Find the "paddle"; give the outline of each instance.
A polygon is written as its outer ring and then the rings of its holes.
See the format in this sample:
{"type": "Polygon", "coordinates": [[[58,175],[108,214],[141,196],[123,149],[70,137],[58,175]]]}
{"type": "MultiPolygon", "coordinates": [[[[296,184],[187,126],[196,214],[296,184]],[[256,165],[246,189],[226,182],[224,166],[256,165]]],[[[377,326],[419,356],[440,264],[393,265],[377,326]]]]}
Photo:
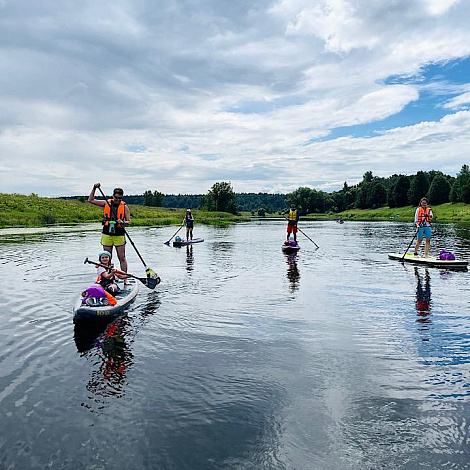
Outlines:
{"type": "Polygon", "coordinates": [[[165,245],[169,246],[171,240],[174,238],[184,225],[184,219],[182,224],[179,228],[174,234],[168,241],[164,242],[165,245]]]}
{"type": "MultiPolygon", "coordinates": [[[[143,283],[147,288],[153,289],[160,283],[160,279],[159,277],[155,278],[151,277],[143,278],[118,270],[114,271],[125,276],[136,279],[143,283]]],[[[97,262],[91,261],[87,257],[84,262],[84,264],[91,264],[102,267],[109,270],[114,269],[102,264],[97,262]]]]}
{"type": "Polygon", "coordinates": [[[318,250],[319,246],[307,235],[298,227],[297,228],[298,230],[315,245],[318,250]]]}
{"type": "Polygon", "coordinates": [[[409,249],[413,243],[417,235],[418,234],[421,227],[424,222],[424,220],[418,227],[412,239],[405,252],[403,256],[400,260],[402,262],[403,262],[406,255],[409,249]]]}
{"type": "MultiPolygon", "coordinates": [[[[299,231],[300,232],[315,245],[318,250],[319,246],[307,235],[297,226],[297,228],[299,231]]],[[[285,217],[284,216],[285,220],[289,220],[285,217]]]]}
{"type": "MultiPolygon", "coordinates": [[[[147,266],[145,262],[134,243],[126,230],[124,226],[122,226],[123,229],[125,234],[128,238],[133,247],[144,266],[146,271],[147,276],[148,278],[159,279],[157,283],[160,282],[160,278],[158,276],[156,272],[149,267],[147,266]]],[[[110,209],[113,215],[117,216],[117,211],[113,211],[112,207],[109,203],[108,200],[105,195],[101,189],[102,188],[98,186],[98,188],[100,192],[104,198],[110,209]]]]}

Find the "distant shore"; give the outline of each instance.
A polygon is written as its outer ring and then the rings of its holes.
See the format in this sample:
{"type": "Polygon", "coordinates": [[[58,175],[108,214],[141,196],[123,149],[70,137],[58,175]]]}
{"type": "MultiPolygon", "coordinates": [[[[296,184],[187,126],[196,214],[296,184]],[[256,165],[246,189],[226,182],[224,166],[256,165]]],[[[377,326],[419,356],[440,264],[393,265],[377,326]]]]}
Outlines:
{"type": "MultiPolygon", "coordinates": [[[[96,206],[76,200],[68,200],[44,198],[33,195],[28,196],[15,194],[0,194],[0,208],[2,216],[0,220],[0,228],[29,227],[44,227],[58,225],[78,225],[87,223],[102,222],[102,210],[96,206]]],[[[345,221],[394,221],[413,222],[415,208],[411,206],[397,208],[390,208],[386,207],[362,210],[356,209],[348,210],[341,213],[309,214],[300,218],[303,220],[333,220],[341,218],[345,221]]],[[[136,226],[150,226],[181,225],[185,213],[184,209],[153,207],[137,205],[129,205],[131,216],[131,225],[136,226]]],[[[248,221],[254,218],[258,220],[274,218],[282,219],[283,215],[276,213],[267,213],[265,217],[252,217],[251,213],[246,212],[236,215],[223,212],[212,212],[201,210],[193,211],[197,223],[212,225],[225,225],[248,221]]],[[[461,203],[454,204],[448,203],[433,207],[434,217],[435,222],[470,222],[470,205],[461,203]]]]}
{"type": "MultiPolygon", "coordinates": [[[[75,200],[66,200],[40,197],[33,195],[29,196],[14,194],[0,194],[0,209],[2,216],[0,220],[0,228],[28,227],[42,227],[58,225],[77,225],[87,223],[102,222],[103,212],[101,208],[88,203],[75,200]]],[[[152,226],[181,225],[186,211],[182,209],[151,207],[139,205],[129,205],[132,226],[152,226]]],[[[226,225],[250,220],[250,215],[235,215],[223,212],[212,212],[200,210],[193,210],[196,223],[212,225],[226,225]]]]}
{"type": "MultiPolygon", "coordinates": [[[[301,216],[301,220],[339,220],[340,218],[345,221],[390,221],[413,222],[416,207],[410,206],[395,208],[383,207],[376,209],[354,209],[348,210],[338,213],[318,213],[301,216]]],[[[470,222],[470,204],[458,203],[454,204],[448,203],[432,207],[435,222],[470,222]]],[[[273,214],[267,213],[265,218],[282,218],[283,216],[279,214],[273,214]]],[[[255,217],[259,220],[263,217],[255,217]]]]}

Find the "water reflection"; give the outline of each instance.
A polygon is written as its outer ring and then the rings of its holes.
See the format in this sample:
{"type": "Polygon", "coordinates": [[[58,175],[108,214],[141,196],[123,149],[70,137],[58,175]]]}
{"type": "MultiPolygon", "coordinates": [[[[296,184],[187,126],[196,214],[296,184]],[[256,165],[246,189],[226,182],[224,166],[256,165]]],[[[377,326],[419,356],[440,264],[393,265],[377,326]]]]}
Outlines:
{"type": "MultiPolygon", "coordinates": [[[[431,314],[431,286],[429,269],[425,268],[424,280],[420,274],[418,267],[414,267],[414,271],[417,282],[416,291],[416,309],[418,317],[417,321],[420,325],[419,331],[428,331],[431,320],[430,316],[431,314]]],[[[423,341],[428,341],[428,338],[423,338],[423,341]]]]}
{"type": "MultiPolygon", "coordinates": [[[[91,360],[94,367],[86,387],[88,391],[92,392],[94,401],[100,403],[99,397],[123,397],[125,392],[124,388],[126,373],[134,363],[134,356],[130,346],[138,332],[160,306],[160,300],[157,292],[152,291],[147,294],[147,301],[140,307],[138,316],[123,316],[107,324],[75,324],[74,337],[77,350],[82,356],[91,360]]],[[[90,405],[84,405],[90,409],[90,405]]]]}
{"type": "Polygon", "coordinates": [[[129,325],[129,317],[124,316],[108,324],[103,333],[93,339],[93,328],[86,330],[82,325],[75,329],[75,339],[77,347],[81,351],[84,356],[92,356],[95,361],[98,359],[97,363],[98,368],[92,372],[90,379],[85,387],[95,395],[108,396],[123,396],[125,375],[129,367],[133,364],[134,358],[132,353],[126,341],[126,330],[129,325]]]}
{"type": "Polygon", "coordinates": [[[186,245],[186,264],[187,262],[186,269],[189,274],[194,268],[194,260],[193,251],[193,247],[192,245],[188,245],[187,247],[186,245]]]}
{"type": "Polygon", "coordinates": [[[289,281],[290,285],[290,290],[292,293],[298,290],[299,288],[300,273],[298,269],[297,262],[297,253],[292,253],[294,254],[286,255],[286,262],[288,266],[287,273],[287,277],[289,281]]]}

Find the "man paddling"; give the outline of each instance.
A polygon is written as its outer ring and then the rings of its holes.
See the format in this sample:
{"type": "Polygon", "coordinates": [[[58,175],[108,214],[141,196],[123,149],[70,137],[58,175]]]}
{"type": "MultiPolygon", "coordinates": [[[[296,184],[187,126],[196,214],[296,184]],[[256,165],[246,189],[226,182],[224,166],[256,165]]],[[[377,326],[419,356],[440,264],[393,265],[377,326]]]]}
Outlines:
{"type": "Polygon", "coordinates": [[[418,230],[417,237],[418,237],[417,242],[415,246],[414,253],[415,256],[418,256],[418,251],[423,238],[426,237],[425,252],[425,256],[427,259],[431,240],[431,227],[432,229],[431,220],[433,216],[432,208],[428,207],[428,201],[424,196],[420,201],[419,205],[415,213],[415,224],[418,230]]]}
{"type": "Polygon", "coordinates": [[[106,201],[95,199],[95,190],[100,187],[100,183],[95,183],[88,198],[88,202],[103,208],[104,213],[103,226],[101,241],[104,250],[112,254],[112,248],[115,247],[118,258],[120,262],[121,271],[127,272],[127,263],[125,249],[126,240],[125,237],[125,226],[130,225],[130,214],[129,209],[123,199],[123,189],[119,188],[115,188],[113,192],[113,198],[106,201]]]}
{"type": "Polygon", "coordinates": [[[287,231],[287,241],[289,240],[291,232],[293,235],[294,241],[297,242],[297,226],[299,219],[299,212],[296,208],[296,207],[295,203],[292,203],[289,212],[287,220],[288,220],[287,231]]]}

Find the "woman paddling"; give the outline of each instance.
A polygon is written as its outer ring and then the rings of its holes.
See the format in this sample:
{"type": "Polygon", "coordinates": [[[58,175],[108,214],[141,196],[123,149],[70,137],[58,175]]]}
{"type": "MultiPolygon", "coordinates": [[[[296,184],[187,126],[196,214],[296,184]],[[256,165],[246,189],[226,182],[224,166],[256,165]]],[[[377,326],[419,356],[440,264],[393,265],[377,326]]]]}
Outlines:
{"type": "Polygon", "coordinates": [[[188,241],[193,239],[193,238],[194,216],[192,215],[191,210],[192,209],[187,209],[186,214],[184,219],[184,223],[186,226],[186,240],[188,241]]]}
{"type": "Polygon", "coordinates": [[[427,259],[431,240],[431,227],[432,229],[431,221],[433,217],[432,209],[428,205],[428,201],[424,196],[420,201],[415,213],[415,224],[418,230],[417,237],[418,237],[417,242],[415,246],[414,253],[415,256],[418,256],[418,251],[423,238],[426,237],[425,252],[425,256],[427,259]]]}
{"type": "Polygon", "coordinates": [[[100,183],[95,183],[88,198],[88,202],[95,205],[103,208],[103,226],[101,242],[104,250],[112,254],[112,250],[114,245],[120,264],[121,270],[127,272],[128,267],[127,264],[125,246],[126,242],[125,233],[125,226],[130,225],[130,214],[129,209],[123,199],[123,192],[122,188],[115,188],[113,192],[113,198],[106,201],[95,199],[95,193],[96,189],[101,187],[100,183]]]}

